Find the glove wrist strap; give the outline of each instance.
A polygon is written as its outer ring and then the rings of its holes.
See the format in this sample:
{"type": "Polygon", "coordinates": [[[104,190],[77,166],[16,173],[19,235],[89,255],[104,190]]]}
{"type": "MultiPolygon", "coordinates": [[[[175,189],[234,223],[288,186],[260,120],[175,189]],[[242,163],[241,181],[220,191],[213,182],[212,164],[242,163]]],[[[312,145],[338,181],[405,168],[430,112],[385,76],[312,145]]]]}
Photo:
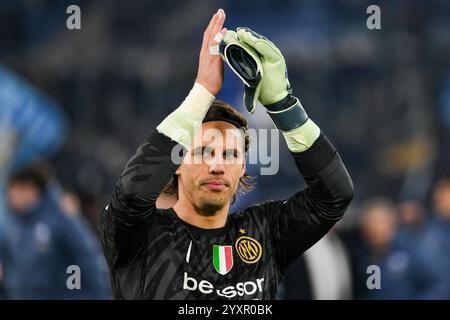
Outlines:
{"type": "Polygon", "coordinates": [[[308,117],[299,100],[295,97],[288,94],[284,99],[277,103],[271,105],[265,106],[267,109],[270,116],[278,129],[282,131],[290,131],[299,127],[303,125],[308,119],[308,117]]]}
{"type": "Polygon", "coordinates": [[[297,100],[296,97],[292,96],[291,94],[287,93],[285,97],[279,101],[275,103],[266,105],[263,106],[270,112],[282,111],[287,109],[296,103],[297,100]]]}

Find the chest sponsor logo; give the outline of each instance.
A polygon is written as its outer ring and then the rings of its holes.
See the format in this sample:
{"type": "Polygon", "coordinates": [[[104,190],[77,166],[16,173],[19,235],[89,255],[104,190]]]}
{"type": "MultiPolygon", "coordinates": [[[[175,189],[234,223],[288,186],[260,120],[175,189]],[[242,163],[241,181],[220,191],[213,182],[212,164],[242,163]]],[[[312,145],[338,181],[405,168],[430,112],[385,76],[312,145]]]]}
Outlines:
{"type": "Polygon", "coordinates": [[[233,256],[232,249],[233,249],[231,245],[224,246],[218,245],[214,245],[213,248],[213,264],[215,269],[219,274],[224,275],[226,274],[232,269],[233,265],[233,256]]]}
{"type": "Polygon", "coordinates": [[[240,297],[244,296],[252,298],[256,298],[260,297],[263,293],[264,287],[264,283],[265,277],[253,280],[244,281],[229,285],[223,288],[216,288],[214,284],[206,280],[197,280],[196,278],[189,276],[185,271],[183,282],[183,289],[191,291],[199,291],[203,294],[208,295],[215,295],[219,297],[231,299],[238,296],[240,297]]]}
{"type": "Polygon", "coordinates": [[[259,261],[262,255],[262,247],[260,243],[256,240],[250,237],[246,236],[242,236],[237,239],[235,244],[235,248],[239,256],[244,262],[249,264],[253,264],[259,261]]]}

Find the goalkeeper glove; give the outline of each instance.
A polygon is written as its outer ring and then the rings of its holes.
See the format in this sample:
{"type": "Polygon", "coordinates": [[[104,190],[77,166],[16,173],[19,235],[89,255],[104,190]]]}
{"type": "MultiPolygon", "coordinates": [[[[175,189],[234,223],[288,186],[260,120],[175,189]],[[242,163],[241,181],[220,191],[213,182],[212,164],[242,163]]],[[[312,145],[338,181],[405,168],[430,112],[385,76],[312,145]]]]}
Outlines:
{"type": "Polygon", "coordinates": [[[263,76],[263,68],[258,55],[252,47],[243,42],[240,42],[237,38],[236,32],[228,30],[219,45],[219,51],[224,61],[228,64],[231,69],[244,83],[244,104],[250,113],[254,113],[262,83],[261,80],[263,76]]]}
{"type": "Polygon", "coordinates": [[[301,152],[310,147],[320,134],[320,129],[308,117],[305,111],[297,98],[291,95],[292,91],[288,79],[286,66],[284,58],[280,51],[271,41],[248,28],[237,28],[237,36],[241,44],[249,46],[257,52],[263,69],[263,76],[261,81],[258,99],[264,106],[275,124],[282,132],[287,142],[289,149],[294,152],[301,152]]]}

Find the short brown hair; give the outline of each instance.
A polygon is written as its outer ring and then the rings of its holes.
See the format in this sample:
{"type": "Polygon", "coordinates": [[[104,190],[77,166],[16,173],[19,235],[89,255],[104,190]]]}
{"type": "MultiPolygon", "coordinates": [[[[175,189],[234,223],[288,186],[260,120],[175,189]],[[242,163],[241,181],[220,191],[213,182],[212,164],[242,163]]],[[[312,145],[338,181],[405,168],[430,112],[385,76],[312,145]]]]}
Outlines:
{"type": "Polygon", "coordinates": [[[16,183],[25,183],[30,184],[37,188],[41,193],[45,192],[49,183],[53,179],[53,174],[52,169],[48,163],[42,162],[34,162],[29,165],[14,172],[9,178],[8,184],[11,186],[16,183]]]}
{"type": "MultiPolygon", "coordinates": [[[[223,119],[237,126],[244,136],[244,144],[245,155],[248,152],[250,144],[250,137],[248,131],[248,126],[247,119],[243,115],[230,105],[222,101],[215,99],[204,118],[203,122],[214,121],[219,119],[223,119]]],[[[254,186],[253,177],[245,173],[240,179],[237,191],[237,194],[244,194],[252,190],[254,186]]],[[[178,177],[175,173],[170,181],[161,192],[166,195],[171,195],[176,194],[178,198],[178,177]]],[[[236,199],[236,193],[231,201],[234,203],[236,199]]]]}

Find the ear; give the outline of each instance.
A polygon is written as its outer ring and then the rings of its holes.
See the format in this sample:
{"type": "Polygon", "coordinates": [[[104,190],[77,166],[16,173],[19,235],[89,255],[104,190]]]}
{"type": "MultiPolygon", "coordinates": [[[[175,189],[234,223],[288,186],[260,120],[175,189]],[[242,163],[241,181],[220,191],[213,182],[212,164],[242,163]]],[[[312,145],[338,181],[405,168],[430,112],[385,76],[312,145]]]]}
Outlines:
{"type": "Polygon", "coordinates": [[[181,166],[179,166],[177,170],[175,172],[176,175],[179,175],[181,172],[181,166]]]}

